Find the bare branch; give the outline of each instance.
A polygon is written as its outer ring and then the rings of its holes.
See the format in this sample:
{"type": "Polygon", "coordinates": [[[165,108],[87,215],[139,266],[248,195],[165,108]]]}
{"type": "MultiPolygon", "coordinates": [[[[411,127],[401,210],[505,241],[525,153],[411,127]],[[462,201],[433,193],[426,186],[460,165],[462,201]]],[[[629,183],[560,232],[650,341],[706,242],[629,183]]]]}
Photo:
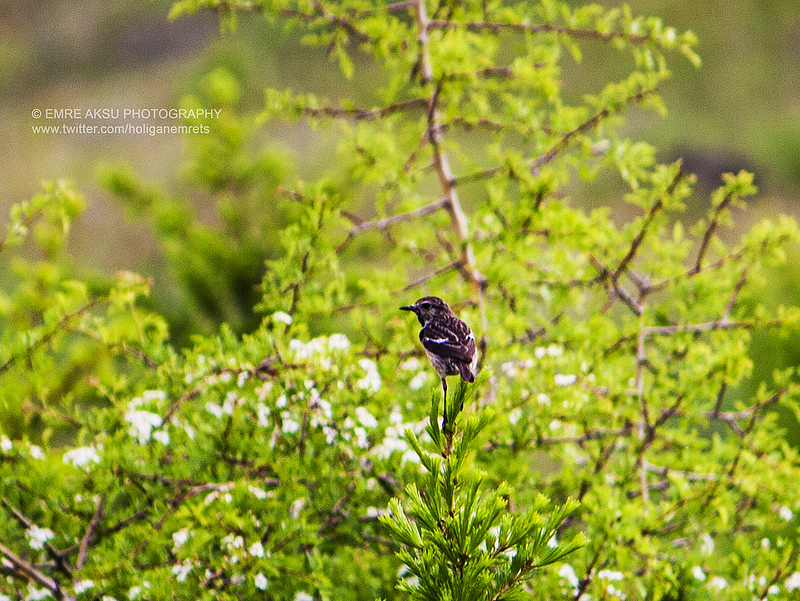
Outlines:
{"type": "Polygon", "coordinates": [[[86,559],[89,546],[91,543],[95,532],[99,525],[102,516],[105,503],[105,496],[101,496],[98,502],[91,520],[84,535],[81,540],[78,557],[75,566],[78,570],[82,568],[86,559]]]}
{"type": "Polygon", "coordinates": [[[463,23],[446,20],[430,20],[428,26],[429,28],[446,29],[465,28],[471,31],[490,31],[498,33],[504,30],[514,31],[520,33],[556,33],[576,38],[593,39],[607,41],[618,39],[623,39],[636,44],[644,44],[650,41],[650,37],[642,34],[628,34],[620,32],[603,32],[595,30],[575,28],[550,24],[535,24],[488,22],[475,22],[463,23]]]}
{"type": "Polygon", "coordinates": [[[55,598],[65,601],[74,601],[75,597],[63,593],[55,580],[45,575],[33,565],[19,557],[4,545],[0,544],[0,552],[5,558],[10,563],[21,573],[28,578],[51,592],[55,598]]]}
{"type": "Polygon", "coordinates": [[[357,121],[364,120],[371,120],[385,117],[397,112],[405,111],[416,108],[423,108],[427,106],[428,100],[424,98],[414,98],[409,100],[393,103],[384,107],[371,109],[330,107],[314,108],[307,107],[303,109],[304,115],[312,117],[323,117],[346,118],[352,119],[357,121]]]}

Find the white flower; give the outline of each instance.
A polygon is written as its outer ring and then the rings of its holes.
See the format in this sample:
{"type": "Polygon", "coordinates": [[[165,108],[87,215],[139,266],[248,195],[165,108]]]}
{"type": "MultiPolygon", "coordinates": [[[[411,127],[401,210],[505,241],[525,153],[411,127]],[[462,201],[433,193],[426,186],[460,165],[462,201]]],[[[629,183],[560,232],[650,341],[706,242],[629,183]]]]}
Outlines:
{"type": "Polygon", "coordinates": [[[564,351],[563,348],[554,344],[550,344],[546,350],[547,354],[553,357],[558,357],[562,355],[564,351]]]}
{"type": "Polygon", "coordinates": [[[350,345],[348,338],[343,334],[334,334],[329,337],[328,342],[328,348],[331,350],[347,350],[350,345]]]}
{"type": "Polygon", "coordinates": [[[179,582],[185,581],[188,575],[192,568],[191,562],[187,559],[179,564],[175,564],[172,568],[172,574],[176,576],[176,580],[179,582]]]}
{"type": "Polygon", "coordinates": [[[537,395],[537,402],[542,405],[550,405],[550,398],[546,393],[541,393],[537,395]]]}
{"type": "Polygon", "coordinates": [[[131,424],[131,428],[129,434],[137,438],[140,444],[145,444],[150,440],[153,428],[161,426],[162,420],[160,416],[146,411],[138,410],[129,410],[125,415],[125,420],[131,424]]]}
{"type": "Polygon", "coordinates": [[[94,582],[90,580],[80,580],[74,584],[74,590],[76,594],[80,594],[93,587],[94,586],[94,582]]]}
{"type": "Polygon", "coordinates": [[[290,434],[298,432],[302,426],[299,423],[290,417],[291,414],[287,411],[282,413],[282,431],[286,434],[290,434]]]}
{"type": "Polygon", "coordinates": [[[313,601],[313,597],[307,593],[303,591],[299,591],[301,592],[297,592],[294,598],[294,601],[313,601]]]}
{"type": "Polygon", "coordinates": [[[266,577],[263,573],[258,573],[254,578],[254,583],[257,589],[264,590],[268,587],[268,581],[266,577]]]}
{"type": "Polygon", "coordinates": [[[767,593],[769,595],[775,595],[779,593],[780,589],[777,585],[772,585],[768,588],[767,593]]]}
{"type": "Polygon", "coordinates": [[[0,449],[4,452],[8,452],[13,448],[13,444],[11,440],[5,436],[1,436],[0,439],[0,449]]]}
{"type": "Polygon", "coordinates": [[[609,584],[606,589],[607,591],[610,595],[615,596],[621,599],[625,599],[626,598],[626,594],[622,591],[614,587],[613,585],[609,584]]]}
{"type": "Polygon", "coordinates": [[[425,371],[421,371],[414,376],[409,383],[409,388],[412,390],[417,390],[421,389],[424,385],[428,378],[428,373],[425,371]]]}
{"type": "Polygon", "coordinates": [[[129,590],[128,594],[128,598],[132,601],[133,601],[141,594],[142,590],[142,588],[138,586],[134,586],[129,590]]]}
{"type": "Polygon", "coordinates": [[[794,516],[793,512],[789,507],[785,506],[780,506],[779,513],[780,517],[786,521],[790,521],[794,516]]]}
{"type": "Polygon", "coordinates": [[[701,553],[704,555],[711,555],[715,548],[715,544],[713,538],[708,533],[704,533],[701,537],[702,544],[701,545],[701,553]]]}
{"type": "Polygon", "coordinates": [[[28,594],[25,598],[26,601],[39,601],[46,598],[50,597],[52,594],[49,589],[38,589],[28,583],[28,594]]]}
{"type": "Polygon", "coordinates": [[[160,400],[161,401],[165,400],[166,396],[165,392],[160,390],[147,390],[142,393],[142,400],[145,402],[156,400],[160,400]]]}
{"type": "Polygon", "coordinates": [[[157,441],[165,445],[169,445],[170,439],[168,432],[162,430],[157,432],[153,433],[153,438],[157,441]]]}
{"type": "Polygon", "coordinates": [[[513,425],[517,424],[523,413],[521,408],[516,408],[511,411],[508,415],[509,422],[513,425]]]}
{"type": "Polygon", "coordinates": [[[622,581],[624,577],[622,572],[607,570],[603,569],[605,570],[601,570],[597,573],[597,577],[603,579],[615,581],[622,581]]]}
{"type": "Polygon", "coordinates": [[[794,572],[789,576],[785,582],[785,586],[788,591],[791,591],[796,589],[800,589],[800,572],[794,572]]]}
{"type": "Polygon", "coordinates": [[[573,374],[555,374],[554,379],[554,383],[559,386],[567,386],[572,384],[576,382],[577,376],[573,374]]]}
{"type": "Polygon", "coordinates": [[[356,437],[356,443],[358,447],[363,448],[367,448],[369,445],[367,433],[365,429],[361,427],[356,427],[353,431],[356,437]]]}
{"type": "Polygon", "coordinates": [[[248,489],[257,499],[262,500],[268,497],[267,493],[263,490],[254,486],[250,485],[248,489]]]}
{"type": "Polygon", "coordinates": [[[273,314],[272,319],[276,322],[284,323],[287,326],[292,324],[292,316],[282,311],[279,311],[273,314]]]}
{"type": "Polygon", "coordinates": [[[552,420],[549,425],[550,430],[554,431],[557,430],[562,427],[562,423],[558,420],[552,420]]]}
{"type": "Polygon", "coordinates": [[[416,357],[411,357],[399,365],[400,369],[407,371],[417,371],[420,367],[420,362],[416,357]]]}
{"type": "Polygon", "coordinates": [[[535,357],[540,359],[544,357],[547,353],[547,349],[544,347],[537,347],[534,352],[535,357]]]}
{"type": "Polygon", "coordinates": [[[33,524],[25,533],[29,540],[29,544],[32,549],[42,549],[45,543],[54,537],[54,532],[47,528],[41,528],[33,524]]]}
{"type": "Polygon", "coordinates": [[[563,579],[567,580],[570,586],[577,590],[579,586],[579,580],[576,575],[574,570],[571,565],[567,564],[563,564],[559,570],[559,576],[563,579]]]}
{"type": "Polygon", "coordinates": [[[256,557],[264,557],[265,554],[262,543],[259,540],[249,547],[248,551],[249,555],[256,557]]]}
{"type": "Polygon", "coordinates": [[[373,428],[378,426],[378,423],[375,417],[364,407],[357,407],[355,410],[356,415],[363,426],[367,428],[373,428]]]}
{"type": "Polygon", "coordinates": [[[188,529],[184,528],[172,534],[173,542],[173,551],[175,551],[179,548],[189,539],[190,533],[188,529]]]}
{"type": "Polygon", "coordinates": [[[382,382],[375,362],[367,358],[359,359],[358,365],[365,371],[365,376],[357,382],[357,385],[360,389],[372,392],[377,392],[381,387],[382,382]]]}
{"type": "Polygon", "coordinates": [[[64,453],[62,461],[66,464],[71,463],[76,467],[82,467],[92,462],[100,464],[101,460],[99,454],[94,446],[90,446],[86,447],[81,447],[73,449],[64,453]]]}
{"type": "Polygon", "coordinates": [[[40,446],[35,445],[31,445],[29,451],[31,456],[35,459],[44,459],[44,454],[40,446]]]}
{"type": "Polygon", "coordinates": [[[766,549],[770,548],[770,541],[768,538],[764,538],[761,542],[761,546],[766,549]]]}
{"type": "Polygon", "coordinates": [[[728,586],[728,582],[722,577],[716,576],[709,583],[709,587],[714,588],[718,590],[722,590],[728,586]]]}
{"type": "Polygon", "coordinates": [[[699,566],[694,566],[692,569],[692,573],[694,578],[699,581],[705,581],[706,579],[706,575],[702,568],[699,566]]]}
{"type": "Polygon", "coordinates": [[[301,497],[294,501],[290,507],[289,510],[290,515],[293,519],[297,519],[306,502],[306,499],[301,497]]]}

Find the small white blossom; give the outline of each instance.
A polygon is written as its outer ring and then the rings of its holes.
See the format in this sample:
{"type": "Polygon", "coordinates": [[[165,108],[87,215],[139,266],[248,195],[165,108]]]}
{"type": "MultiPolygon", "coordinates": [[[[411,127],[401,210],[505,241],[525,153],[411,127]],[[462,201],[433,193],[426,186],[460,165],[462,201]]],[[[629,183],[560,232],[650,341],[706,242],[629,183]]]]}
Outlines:
{"type": "Polygon", "coordinates": [[[550,398],[546,393],[541,393],[537,395],[537,402],[542,405],[550,405],[550,398]]]}
{"type": "Polygon", "coordinates": [[[409,388],[412,390],[417,390],[421,389],[424,385],[428,378],[428,373],[425,371],[421,371],[414,376],[409,383],[409,388]]]}
{"type": "Polygon", "coordinates": [[[179,548],[189,539],[190,533],[188,529],[184,528],[172,534],[173,542],[173,551],[175,551],[179,548]]]}
{"type": "Polygon", "coordinates": [[[258,499],[261,500],[267,498],[268,494],[263,490],[254,486],[250,485],[248,487],[249,492],[258,499]]]}
{"type": "Polygon", "coordinates": [[[47,598],[53,596],[50,590],[44,588],[42,589],[38,589],[30,584],[28,584],[28,594],[25,598],[26,601],[40,601],[47,598]]]}
{"type": "Polygon", "coordinates": [[[364,407],[358,407],[354,410],[358,419],[363,426],[367,428],[374,428],[378,426],[378,423],[375,417],[364,407]]]}
{"type": "Polygon", "coordinates": [[[253,545],[252,544],[248,550],[249,555],[256,557],[264,557],[265,554],[263,546],[261,542],[257,541],[253,545]]]}
{"type": "Polygon", "coordinates": [[[575,572],[573,567],[568,564],[563,564],[559,570],[559,576],[564,579],[568,582],[570,586],[577,590],[580,583],[575,572]]]}
{"type": "Polygon", "coordinates": [[[516,408],[509,412],[508,417],[509,421],[512,425],[516,425],[523,414],[522,409],[516,408]]]}
{"type": "Polygon", "coordinates": [[[573,374],[555,374],[554,379],[554,383],[559,386],[567,386],[575,383],[577,379],[577,376],[573,374]]]}
{"type": "Polygon", "coordinates": [[[32,458],[41,460],[44,459],[44,454],[40,446],[35,445],[31,445],[29,451],[32,458]]]}
{"type": "Polygon", "coordinates": [[[785,506],[780,506],[779,513],[780,517],[786,521],[790,521],[794,516],[793,512],[789,507],[785,506]]]}
{"type": "Polygon", "coordinates": [[[135,601],[136,598],[141,594],[142,590],[142,588],[138,586],[135,586],[130,589],[129,588],[128,597],[130,601],[135,601]]]}
{"type": "Polygon", "coordinates": [[[179,582],[184,582],[188,576],[192,568],[191,562],[187,559],[179,564],[175,564],[172,568],[172,574],[176,576],[176,580],[179,582]]]}
{"type": "Polygon", "coordinates": [[[309,594],[303,591],[302,591],[295,593],[294,601],[313,601],[313,597],[309,594]]]}
{"type": "Polygon", "coordinates": [[[800,589],[800,572],[794,572],[789,576],[785,582],[785,586],[788,592],[796,589],[800,589]]]}
{"type": "Polygon", "coordinates": [[[205,409],[217,418],[221,418],[224,414],[222,407],[217,403],[212,401],[206,402],[205,409]]]}
{"type": "Polygon", "coordinates": [[[382,382],[375,362],[366,358],[361,358],[358,363],[359,367],[365,371],[365,376],[357,382],[357,385],[360,389],[372,392],[377,392],[381,387],[382,382]]]}
{"type": "Polygon", "coordinates": [[[547,354],[553,357],[558,357],[562,356],[564,351],[563,349],[564,348],[554,344],[552,344],[547,347],[547,354]]]}
{"type": "Polygon", "coordinates": [[[597,574],[597,578],[615,581],[622,581],[624,578],[624,574],[621,572],[604,569],[605,570],[600,570],[597,574]]]}
{"type": "Polygon", "coordinates": [[[547,349],[544,347],[537,347],[534,351],[534,353],[535,357],[540,359],[544,357],[547,353],[547,349]]]}
{"type": "Polygon", "coordinates": [[[552,420],[549,425],[550,430],[554,431],[559,429],[562,427],[562,423],[558,420],[552,420]]]}
{"type": "Polygon", "coordinates": [[[290,515],[293,519],[297,519],[299,517],[300,513],[305,505],[306,499],[301,497],[294,501],[290,507],[289,510],[290,515]]]}
{"type": "Polygon", "coordinates": [[[421,364],[417,358],[413,357],[406,360],[399,365],[400,369],[407,371],[415,371],[419,369],[421,364]]]}
{"type": "Polygon", "coordinates": [[[35,525],[34,525],[27,529],[26,534],[29,540],[29,544],[32,549],[42,549],[47,541],[48,541],[54,537],[54,533],[51,529],[45,528],[41,528],[35,525]]]}
{"type": "Polygon", "coordinates": [[[129,410],[125,415],[125,420],[132,425],[128,433],[137,439],[140,444],[145,444],[150,440],[153,428],[158,427],[162,425],[162,420],[160,416],[146,411],[138,410],[129,410]]]}
{"type": "Polygon", "coordinates": [[[709,583],[709,587],[720,590],[727,588],[728,584],[727,580],[719,576],[715,576],[709,583]]]}
{"type": "Polygon", "coordinates": [[[71,463],[76,467],[83,467],[92,462],[99,464],[101,460],[96,448],[92,445],[87,447],[81,447],[65,452],[62,459],[65,464],[71,463]]]}
{"type": "Polygon", "coordinates": [[[778,585],[777,585],[772,584],[769,588],[768,586],[767,593],[769,595],[775,595],[779,593],[780,589],[778,585]]]}
{"type": "Polygon", "coordinates": [[[366,430],[362,427],[356,427],[353,431],[356,437],[356,443],[358,447],[363,448],[367,448],[369,445],[368,438],[366,430]]]}
{"type": "Polygon", "coordinates": [[[288,326],[292,324],[292,316],[282,311],[277,311],[279,312],[274,313],[272,317],[275,322],[283,323],[288,326]]]}
{"type": "Polygon", "coordinates": [[[81,594],[94,586],[94,582],[91,580],[81,580],[76,582],[74,586],[74,590],[76,594],[81,594]]]}
{"type": "Polygon", "coordinates": [[[158,401],[162,401],[166,399],[166,395],[164,391],[158,390],[147,390],[142,393],[142,398],[143,402],[158,401]]]}
{"type": "Polygon", "coordinates": [[[348,349],[350,345],[348,338],[343,334],[334,334],[329,337],[328,342],[328,348],[331,350],[339,350],[343,351],[348,349]]]}
{"type": "Polygon", "coordinates": [[[154,439],[164,445],[169,445],[170,441],[169,433],[165,431],[161,430],[162,431],[157,431],[153,433],[153,439],[154,439]]]}
{"type": "Polygon", "coordinates": [[[282,413],[282,431],[286,434],[290,434],[298,432],[300,430],[301,426],[297,421],[291,418],[290,413],[287,411],[282,413]]]}
{"type": "Polygon", "coordinates": [[[621,599],[626,599],[626,595],[622,590],[618,589],[611,584],[609,584],[605,590],[611,595],[617,597],[621,599]]]}
{"type": "Polygon", "coordinates": [[[13,444],[11,440],[4,435],[0,439],[0,449],[4,452],[8,452],[13,448],[13,444]]]}
{"type": "Polygon", "coordinates": [[[715,544],[713,538],[708,533],[704,533],[701,537],[701,553],[704,555],[710,555],[714,552],[715,544]]]}
{"type": "Polygon", "coordinates": [[[266,577],[263,573],[258,573],[254,578],[254,583],[256,587],[261,590],[266,590],[268,585],[268,581],[266,577]]]}
{"type": "Polygon", "coordinates": [[[705,581],[706,579],[706,575],[702,568],[699,566],[694,566],[692,569],[692,574],[695,579],[699,581],[705,581]]]}
{"type": "Polygon", "coordinates": [[[766,549],[770,548],[770,541],[768,538],[764,538],[761,542],[761,546],[766,549]]]}

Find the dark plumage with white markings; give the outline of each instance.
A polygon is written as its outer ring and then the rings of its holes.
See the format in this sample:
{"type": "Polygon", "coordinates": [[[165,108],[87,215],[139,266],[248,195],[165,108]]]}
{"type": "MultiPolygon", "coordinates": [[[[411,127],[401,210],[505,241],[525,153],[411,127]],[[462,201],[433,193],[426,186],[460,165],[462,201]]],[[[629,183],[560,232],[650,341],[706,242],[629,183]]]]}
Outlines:
{"type": "Polygon", "coordinates": [[[446,402],[447,385],[446,376],[460,375],[463,380],[469,383],[475,382],[478,357],[474,335],[468,326],[454,314],[445,301],[437,297],[428,296],[420,299],[412,305],[401,307],[402,310],[413,311],[422,326],[419,337],[428,358],[441,379],[443,391],[443,398],[446,402]]]}

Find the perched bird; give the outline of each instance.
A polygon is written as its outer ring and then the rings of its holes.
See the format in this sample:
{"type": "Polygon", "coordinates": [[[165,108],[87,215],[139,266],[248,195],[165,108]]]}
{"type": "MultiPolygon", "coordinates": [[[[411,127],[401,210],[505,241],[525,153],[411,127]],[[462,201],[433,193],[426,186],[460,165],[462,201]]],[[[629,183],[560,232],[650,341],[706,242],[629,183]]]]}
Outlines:
{"type": "Polygon", "coordinates": [[[447,386],[446,376],[459,375],[464,381],[471,383],[475,381],[478,357],[474,334],[467,325],[455,315],[445,301],[437,297],[428,296],[420,299],[413,305],[400,307],[401,310],[413,311],[422,326],[419,336],[427,356],[441,379],[444,400],[446,409],[447,386]]]}

